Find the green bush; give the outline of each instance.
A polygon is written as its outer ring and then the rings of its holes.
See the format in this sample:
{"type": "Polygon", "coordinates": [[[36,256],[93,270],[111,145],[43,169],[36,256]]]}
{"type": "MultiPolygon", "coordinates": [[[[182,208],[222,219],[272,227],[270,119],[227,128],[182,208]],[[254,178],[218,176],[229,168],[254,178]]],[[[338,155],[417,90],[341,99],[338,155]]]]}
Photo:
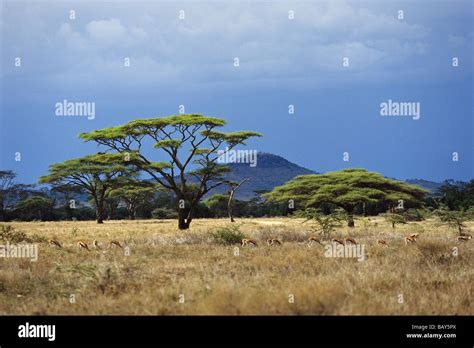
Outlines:
{"type": "Polygon", "coordinates": [[[427,214],[428,213],[420,209],[411,208],[402,214],[404,217],[406,221],[421,221],[425,220],[427,214]]]}
{"type": "Polygon", "coordinates": [[[212,235],[215,242],[219,244],[229,245],[236,244],[240,243],[243,238],[245,238],[245,236],[240,230],[239,226],[233,225],[231,226],[217,229],[212,235]]]}
{"type": "Polygon", "coordinates": [[[178,215],[176,211],[166,208],[156,208],[151,213],[153,218],[158,219],[174,219],[178,217],[178,215]]]}

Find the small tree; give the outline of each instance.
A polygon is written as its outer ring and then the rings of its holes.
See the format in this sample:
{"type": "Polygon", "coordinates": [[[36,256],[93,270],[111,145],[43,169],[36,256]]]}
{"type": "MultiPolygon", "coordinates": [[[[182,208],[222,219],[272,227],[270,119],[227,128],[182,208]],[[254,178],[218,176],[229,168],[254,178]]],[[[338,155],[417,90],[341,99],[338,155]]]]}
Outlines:
{"type": "Polygon", "coordinates": [[[442,223],[446,223],[449,227],[456,228],[458,231],[459,235],[462,235],[465,227],[466,227],[464,223],[474,218],[474,207],[467,210],[448,210],[446,206],[442,206],[441,208],[435,211],[435,213],[439,218],[442,223]]]}
{"type": "Polygon", "coordinates": [[[330,239],[332,233],[336,228],[341,226],[342,217],[340,212],[336,211],[333,213],[328,215],[324,215],[318,210],[314,208],[309,208],[305,210],[295,214],[296,217],[303,217],[307,219],[303,223],[310,221],[314,224],[311,226],[314,231],[322,235],[324,239],[330,239]]]}
{"type": "Polygon", "coordinates": [[[105,202],[111,191],[120,184],[120,178],[124,176],[129,176],[134,172],[127,166],[132,157],[123,158],[125,156],[118,154],[109,154],[100,153],[66,161],[62,163],[53,164],[49,168],[49,174],[45,176],[40,177],[39,183],[49,183],[54,186],[59,185],[71,185],[83,188],[93,199],[96,210],[97,223],[103,223],[105,209],[105,202]]]}
{"type": "Polygon", "coordinates": [[[232,181],[227,181],[227,183],[230,187],[228,193],[228,201],[227,205],[228,217],[230,218],[231,222],[235,222],[233,215],[233,207],[235,192],[243,183],[249,180],[248,178],[244,179],[240,183],[232,181]]]}
{"type": "Polygon", "coordinates": [[[136,120],[124,125],[80,134],[80,137],[87,141],[93,141],[116,152],[124,154],[137,154],[137,159],[134,163],[138,169],[147,173],[159,184],[165,188],[174,192],[178,203],[178,229],[188,229],[200,200],[212,189],[224,183],[223,174],[229,171],[228,167],[219,163],[219,159],[237,145],[244,144],[247,139],[261,135],[253,131],[222,132],[217,129],[225,125],[225,120],[196,114],[183,114],[168,117],[136,120]],[[166,156],[167,161],[157,162],[142,150],[147,140],[155,144],[152,146],[166,156]],[[195,184],[189,182],[189,178],[193,178],[195,184]],[[185,201],[187,208],[183,207],[185,201]]]}
{"type": "Polygon", "coordinates": [[[388,221],[391,225],[394,230],[396,225],[397,224],[405,224],[407,223],[405,217],[399,214],[392,213],[383,214],[387,222],[388,221]]]}
{"type": "Polygon", "coordinates": [[[146,181],[142,181],[130,179],[127,179],[117,188],[111,191],[111,197],[117,197],[121,199],[125,202],[127,211],[129,216],[129,219],[134,220],[136,217],[137,210],[140,204],[153,198],[154,194],[157,192],[157,188],[155,184],[146,181]]]}

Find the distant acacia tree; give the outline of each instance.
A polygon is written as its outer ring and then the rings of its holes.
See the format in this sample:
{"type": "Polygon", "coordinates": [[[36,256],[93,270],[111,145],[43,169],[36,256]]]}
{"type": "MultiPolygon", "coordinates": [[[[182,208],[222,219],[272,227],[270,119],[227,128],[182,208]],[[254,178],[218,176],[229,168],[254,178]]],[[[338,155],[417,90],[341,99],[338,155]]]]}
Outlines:
{"type": "Polygon", "coordinates": [[[120,126],[79,134],[85,141],[94,141],[110,150],[124,154],[136,154],[138,159],[133,162],[139,169],[147,173],[159,184],[163,187],[174,192],[177,199],[178,229],[188,229],[193,218],[196,209],[203,196],[214,188],[224,183],[223,176],[229,169],[218,161],[219,157],[236,146],[244,143],[249,138],[262,135],[253,131],[223,132],[216,130],[225,125],[225,119],[210,117],[197,114],[183,114],[168,117],[136,120],[120,126]],[[167,157],[167,161],[157,161],[152,159],[149,154],[142,151],[145,144],[151,140],[154,147],[167,157]],[[188,182],[191,176],[195,183],[188,182]],[[187,206],[183,206],[185,201],[187,206]]]}
{"type": "Polygon", "coordinates": [[[332,204],[341,208],[347,213],[348,227],[354,227],[353,212],[356,206],[363,203],[370,203],[385,202],[392,206],[401,201],[407,206],[415,206],[420,205],[423,198],[427,191],[417,186],[386,178],[379,174],[362,169],[347,169],[323,174],[315,174],[299,176],[276,188],[264,196],[270,200],[283,202],[292,200],[299,208],[318,207],[326,203],[332,204]]]}
{"type": "Polygon", "coordinates": [[[456,181],[452,180],[448,180],[444,181],[442,185],[438,189],[436,193],[437,195],[442,197],[441,202],[445,205],[451,210],[465,210],[474,205],[474,179],[469,182],[456,181]]]}
{"type": "Polygon", "coordinates": [[[244,183],[250,179],[246,178],[240,182],[231,181],[227,181],[225,182],[229,185],[228,196],[227,208],[228,216],[229,217],[231,222],[235,222],[234,218],[233,211],[234,198],[236,190],[244,183]]]}
{"type": "Polygon", "coordinates": [[[20,200],[27,197],[27,191],[30,185],[19,184],[15,180],[17,174],[10,170],[0,170],[0,221],[7,221],[7,212],[14,207],[15,204],[20,200]]]}
{"type": "Polygon", "coordinates": [[[398,224],[406,224],[406,220],[404,216],[399,214],[393,213],[386,213],[388,214],[383,214],[383,215],[387,221],[391,224],[392,228],[395,229],[395,226],[398,224]]]}
{"type": "Polygon", "coordinates": [[[46,220],[50,220],[54,218],[54,208],[55,200],[46,196],[42,195],[32,195],[18,202],[18,203],[15,207],[15,214],[23,220],[34,220],[34,219],[43,221],[46,220]]]}
{"type": "Polygon", "coordinates": [[[135,220],[138,206],[153,199],[154,195],[158,190],[155,184],[150,182],[132,179],[126,178],[128,179],[123,180],[119,187],[113,189],[111,193],[111,197],[115,197],[119,198],[125,202],[126,207],[130,220],[135,220]]]}
{"type": "Polygon", "coordinates": [[[466,227],[465,222],[474,219],[474,206],[466,210],[449,210],[446,205],[442,205],[440,208],[435,211],[436,216],[437,215],[441,222],[446,224],[450,227],[455,228],[458,230],[459,235],[463,235],[463,231],[466,227]]]}
{"type": "Polygon", "coordinates": [[[67,218],[72,220],[73,215],[73,211],[76,207],[76,203],[74,199],[75,195],[82,193],[83,189],[80,187],[72,185],[66,185],[58,185],[52,187],[51,191],[62,195],[64,199],[64,206],[67,218]]]}
{"type": "Polygon", "coordinates": [[[100,153],[70,160],[60,163],[54,164],[49,167],[49,174],[45,176],[40,177],[39,183],[49,183],[55,186],[71,185],[83,188],[93,199],[96,210],[97,223],[103,223],[105,203],[111,191],[120,184],[120,178],[132,175],[133,171],[129,167],[129,163],[134,157],[130,156],[125,157],[120,154],[109,154],[100,153]]]}

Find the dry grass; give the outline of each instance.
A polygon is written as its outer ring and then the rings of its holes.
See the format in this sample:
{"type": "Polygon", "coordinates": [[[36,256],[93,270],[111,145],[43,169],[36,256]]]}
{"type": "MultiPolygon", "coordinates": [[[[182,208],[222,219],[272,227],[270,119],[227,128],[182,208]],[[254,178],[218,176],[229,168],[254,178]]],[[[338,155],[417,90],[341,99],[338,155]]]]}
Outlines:
{"type": "Polygon", "coordinates": [[[239,256],[234,255],[237,246],[216,245],[210,233],[217,228],[230,225],[226,220],[195,220],[190,231],[177,231],[176,221],[111,221],[101,225],[90,222],[52,222],[12,223],[15,229],[28,235],[58,239],[63,245],[64,249],[54,249],[44,242],[39,243],[39,258],[36,263],[25,259],[0,259],[0,314],[129,314],[133,315],[208,314],[320,314],[328,315],[375,314],[474,314],[474,242],[456,243],[454,232],[431,221],[399,226],[394,230],[380,218],[364,221],[358,220],[354,229],[343,227],[334,232],[334,237],[352,236],[365,246],[366,258],[363,262],[348,258],[326,258],[321,244],[308,247],[305,242],[312,233],[308,226],[292,219],[275,218],[271,219],[242,219],[237,222],[246,236],[262,242],[259,248],[239,248],[239,256]],[[104,244],[114,238],[130,248],[130,256],[126,256],[120,248],[102,250],[80,251],[75,244],[79,239],[91,244],[95,238],[104,244]],[[420,233],[418,244],[405,246],[402,237],[411,233],[420,233]],[[283,241],[283,247],[267,247],[264,242],[266,238],[278,238],[283,241]],[[386,248],[377,245],[375,240],[384,238],[390,246],[386,248]],[[452,247],[458,247],[459,255],[453,256],[452,247]],[[75,303],[70,303],[70,295],[75,295],[75,303]],[[294,295],[294,303],[289,302],[289,295],[294,295]],[[398,302],[399,294],[403,295],[403,303],[398,302]]]}

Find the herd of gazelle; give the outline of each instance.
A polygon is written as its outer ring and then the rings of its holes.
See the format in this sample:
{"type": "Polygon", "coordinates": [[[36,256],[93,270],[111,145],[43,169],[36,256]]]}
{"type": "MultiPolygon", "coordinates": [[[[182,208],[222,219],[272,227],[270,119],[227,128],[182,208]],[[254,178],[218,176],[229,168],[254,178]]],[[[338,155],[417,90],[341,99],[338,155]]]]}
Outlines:
{"type": "MultiPolygon", "coordinates": [[[[81,240],[77,242],[77,247],[81,250],[85,250],[90,251],[90,249],[87,243],[81,240]]],[[[114,240],[111,240],[108,244],[108,248],[118,247],[119,248],[123,249],[122,245],[118,241],[114,240]]],[[[57,240],[51,239],[48,242],[48,244],[54,247],[58,248],[62,248],[62,246],[57,240]]],[[[97,240],[93,240],[93,247],[98,250],[102,248],[100,244],[97,240]]]]}
{"type": "MultiPolygon", "coordinates": [[[[357,241],[354,238],[348,237],[344,239],[333,238],[330,242],[342,245],[349,245],[347,244],[358,245],[357,241]]],[[[256,240],[248,238],[241,239],[241,247],[249,246],[258,247],[258,244],[256,240]]],[[[406,245],[416,243],[419,236],[418,232],[405,237],[404,236],[404,240],[406,245]]],[[[267,239],[267,246],[282,246],[282,241],[276,238],[267,239]]],[[[80,250],[84,250],[91,251],[87,243],[81,240],[77,242],[77,245],[80,250]]],[[[457,241],[464,242],[472,239],[472,236],[468,234],[463,234],[457,237],[457,241]]],[[[116,240],[111,240],[108,244],[108,248],[117,247],[123,249],[122,245],[116,240]]],[[[314,237],[309,237],[307,241],[310,247],[313,243],[323,244],[318,238],[314,237]]],[[[62,248],[62,246],[57,240],[51,239],[47,242],[52,246],[58,248],[62,248]]],[[[388,247],[388,243],[382,239],[377,240],[377,244],[384,247],[388,247]]],[[[93,240],[93,247],[96,249],[102,249],[100,244],[97,240],[93,240]]]]}
{"type": "MultiPolygon", "coordinates": [[[[344,239],[334,238],[330,242],[342,245],[357,245],[358,243],[354,238],[348,237],[344,239]]],[[[404,236],[404,240],[406,245],[416,243],[419,236],[418,232],[405,237],[404,236]]],[[[241,247],[248,246],[258,247],[258,244],[256,240],[248,238],[244,238],[241,242],[241,247]]],[[[267,239],[267,246],[281,246],[282,242],[278,239],[271,238],[273,239],[267,239]]],[[[455,239],[460,242],[464,242],[472,239],[472,236],[468,234],[462,234],[455,239]]],[[[314,243],[324,244],[317,238],[312,236],[307,239],[309,247],[314,243]]],[[[388,243],[382,239],[377,240],[377,244],[384,247],[388,247],[388,243]]]]}

